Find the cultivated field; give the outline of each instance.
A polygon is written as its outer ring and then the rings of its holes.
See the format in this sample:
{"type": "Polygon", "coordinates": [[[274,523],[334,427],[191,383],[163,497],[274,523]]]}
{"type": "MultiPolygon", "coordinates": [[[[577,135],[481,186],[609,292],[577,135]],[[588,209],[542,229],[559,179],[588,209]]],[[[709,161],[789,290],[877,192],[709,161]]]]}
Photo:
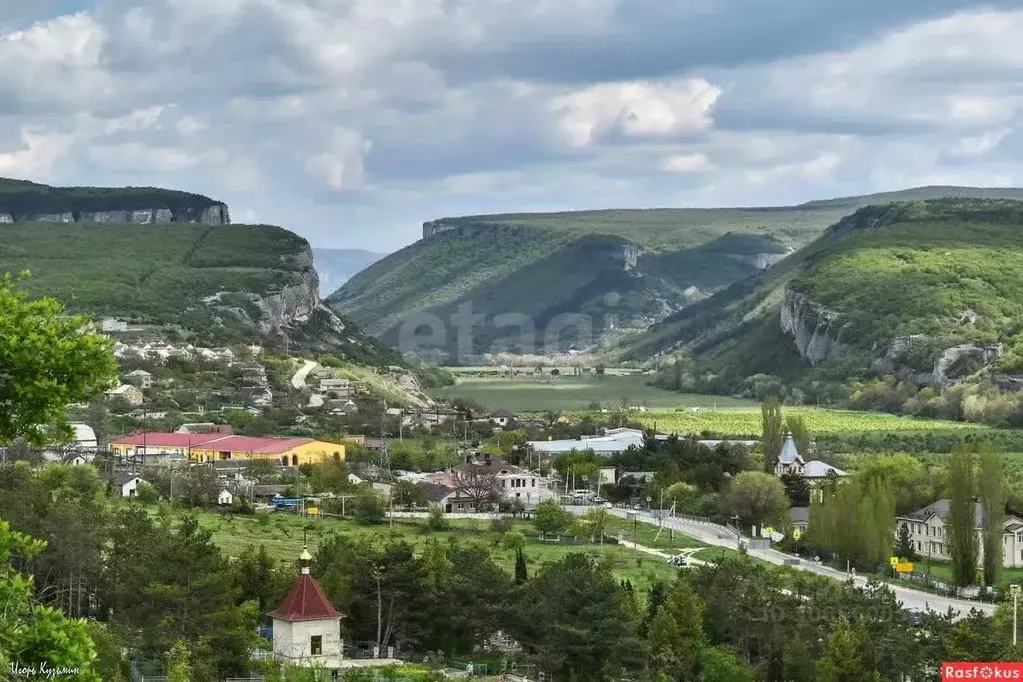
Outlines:
{"type": "Polygon", "coordinates": [[[459,377],[457,385],[432,391],[433,397],[445,399],[462,398],[475,400],[489,409],[506,409],[517,413],[554,411],[577,412],[590,410],[593,403],[608,409],[618,409],[624,404],[662,410],[698,406],[705,409],[743,407],[751,409],[756,405],[749,401],[727,397],[679,394],[647,385],[649,377],[640,375],[608,376],[567,376],[459,377]]]}
{"type": "MultiPolygon", "coordinates": [[[[916,418],[875,412],[836,410],[824,408],[795,408],[785,407],[784,412],[785,416],[796,415],[803,417],[810,432],[816,434],[858,433],[875,431],[898,432],[928,431],[958,429],[976,430],[984,427],[968,423],[916,418]]],[[[634,417],[645,426],[663,433],[694,434],[706,433],[732,437],[745,436],[759,439],[761,431],[761,412],[758,408],[749,408],[691,411],[651,412],[638,414],[634,417]]]]}

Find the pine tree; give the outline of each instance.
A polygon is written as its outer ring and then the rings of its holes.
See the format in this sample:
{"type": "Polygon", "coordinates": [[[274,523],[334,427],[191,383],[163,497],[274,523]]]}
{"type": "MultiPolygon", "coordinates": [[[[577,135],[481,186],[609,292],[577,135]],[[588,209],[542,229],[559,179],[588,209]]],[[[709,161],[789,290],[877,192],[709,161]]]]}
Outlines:
{"type": "Polygon", "coordinates": [[[764,472],[773,474],[775,465],[780,454],[782,445],[782,430],[783,420],[780,400],[774,396],[762,402],[762,443],[764,458],[764,472]]]}
{"type": "Polygon", "coordinates": [[[521,548],[516,549],[515,576],[515,583],[518,585],[524,584],[528,579],[528,571],[525,558],[521,548]]]}
{"type": "Polygon", "coordinates": [[[916,557],[916,552],[911,539],[908,524],[902,523],[899,528],[899,533],[897,543],[895,548],[895,552],[897,556],[908,561],[913,561],[916,557]]]}
{"type": "Polygon", "coordinates": [[[968,586],[974,584],[975,580],[979,549],[977,535],[975,531],[974,502],[974,478],[973,455],[967,446],[957,446],[953,452],[948,469],[950,506],[947,521],[947,543],[952,565],[953,580],[957,586],[968,586]]]}
{"type": "Polygon", "coordinates": [[[1004,549],[1002,539],[1004,531],[1003,527],[1005,508],[1005,495],[1003,483],[1003,469],[1002,458],[994,446],[986,444],[979,449],[979,468],[977,481],[978,495],[983,514],[981,539],[982,551],[982,566],[985,585],[992,586],[997,584],[1002,574],[1004,549]]]}

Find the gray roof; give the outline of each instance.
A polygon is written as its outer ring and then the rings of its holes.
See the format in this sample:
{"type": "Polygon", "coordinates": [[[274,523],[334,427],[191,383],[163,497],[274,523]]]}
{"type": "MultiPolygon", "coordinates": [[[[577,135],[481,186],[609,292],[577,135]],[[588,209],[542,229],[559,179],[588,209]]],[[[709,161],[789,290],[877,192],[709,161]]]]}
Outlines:
{"type": "Polygon", "coordinates": [[[800,459],[801,459],[791,434],[786,434],[786,435],[778,460],[782,464],[790,464],[800,459]]]}
{"type": "Polygon", "coordinates": [[[134,479],[138,478],[141,482],[145,482],[140,475],[132,473],[134,474],[124,474],[116,476],[114,480],[117,485],[122,486],[126,483],[134,479]]]}
{"type": "MultiPolygon", "coordinates": [[[[919,521],[926,521],[933,516],[937,516],[943,520],[947,519],[950,508],[950,499],[944,498],[936,501],[918,510],[906,514],[903,518],[913,519],[919,521]]],[[[983,522],[984,515],[981,503],[974,502],[974,518],[976,526],[980,526],[983,522]]]]}
{"type": "Polygon", "coordinates": [[[790,518],[793,523],[802,524],[808,524],[810,512],[810,507],[793,507],[789,509],[790,514],[790,518]]]}
{"type": "Polygon", "coordinates": [[[846,472],[821,461],[813,460],[804,464],[803,477],[808,478],[823,478],[832,472],[839,477],[848,476],[846,472]]]}
{"type": "Polygon", "coordinates": [[[455,489],[444,485],[427,482],[421,482],[416,485],[425,491],[427,499],[431,502],[439,502],[456,490],[455,489]]]}
{"type": "Polygon", "coordinates": [[[500,409],[491,413],[490,417],[499,418],[515,419],[515,414],[507,410],[500,409]]]}

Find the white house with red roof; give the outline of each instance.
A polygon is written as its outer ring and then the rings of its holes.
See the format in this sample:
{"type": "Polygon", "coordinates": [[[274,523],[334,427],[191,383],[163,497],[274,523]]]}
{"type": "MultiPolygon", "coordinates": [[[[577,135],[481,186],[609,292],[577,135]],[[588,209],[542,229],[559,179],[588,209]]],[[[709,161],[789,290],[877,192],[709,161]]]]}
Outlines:
{"type": "Polygon", "coordinates": [[[340,625],[343,615],[331,604],[308,569],[313,558],[305,547],[299,557],[300,569],[299,577],[278,608],[268,614],[273,621],[273,654],[278,661],[295,665],[321,667],[330,670],[343,668],[343,642],[340,632],[340,625]]]}

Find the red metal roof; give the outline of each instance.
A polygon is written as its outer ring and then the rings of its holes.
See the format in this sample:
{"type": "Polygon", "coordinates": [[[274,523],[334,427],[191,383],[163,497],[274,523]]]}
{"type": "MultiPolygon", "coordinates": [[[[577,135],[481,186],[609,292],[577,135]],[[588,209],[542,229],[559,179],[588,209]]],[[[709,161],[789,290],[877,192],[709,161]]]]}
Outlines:
{"type": "Polygon", "coordinates": [[[300,574],[298,580],[277,609],[269,613],[271,617],[289,621],[299,621],[337,618],[344,617],[333,606],[323,593],[315,579],[310,574],[300,574]]]}
{"type": "Polygon", "coordinates": [[[137,433],[122,439],[113,441],[112,444],[123,445],[134,445],[138,446],[147,445],[170,447],[193,447],[219,439],[229,437],[218,433],[206,434],[190,434],[168,433],[150,432],[145,434],[137,433]]]}
{"type": "Polygon", "coordinates": [[[118,445],[146,445],[170,447],[188,447],[221,451],[242,452],[256,454],[277,454],[313,442],[312,438],[262,438],[228,435],[218,433],[202,434],[151,433],[137,434],[112,442],[118,445]]]}
{"type": "Polygon", "coordinates": [[[239,436],[228,436],[221,439],[205,444],[204,449],[214,449],[220,451],[242,452],[260,454],[273,454],[287,451],[315,441],[310,438],[263,438],[239,436]]]}

